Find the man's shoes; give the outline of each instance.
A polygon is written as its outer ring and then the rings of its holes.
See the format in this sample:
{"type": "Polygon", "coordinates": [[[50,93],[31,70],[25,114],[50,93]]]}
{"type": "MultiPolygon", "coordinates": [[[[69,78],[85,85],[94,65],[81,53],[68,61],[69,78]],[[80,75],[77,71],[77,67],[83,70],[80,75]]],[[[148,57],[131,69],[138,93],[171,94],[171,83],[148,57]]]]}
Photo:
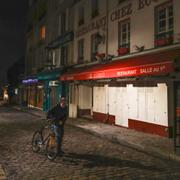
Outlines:
{"type": "Polygon", "coordinates": [[[65,152],[61,150],[60,151],[59,150],[57,154],[58,156],[62,156],[66,153],[65,152]]]}

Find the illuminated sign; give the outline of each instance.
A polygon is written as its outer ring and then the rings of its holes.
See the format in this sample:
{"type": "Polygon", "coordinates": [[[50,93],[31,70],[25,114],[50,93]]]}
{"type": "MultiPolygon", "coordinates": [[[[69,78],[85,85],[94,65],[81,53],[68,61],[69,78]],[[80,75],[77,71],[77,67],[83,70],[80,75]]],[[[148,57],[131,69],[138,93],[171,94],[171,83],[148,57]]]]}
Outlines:
{"type": "Polygon", "coordinates": [[[96,70],[83,72],[75,74],[66,74],[60,77],[60,78],[62,81],[75,80],[84,80],[109,78],[128,77],[140,76],[155,75],[160,75],[172,72],[174,68],[172,61],[166,61],[168,62],[155,63],[151,64],[134,66],[124,67],[115,67],[103,70],[96,70]]]}
{"type": "Polygon", "coordinates": [[[23,80],[22,83],[25,84],[33,84],[38,83],[38,79],[25,79],[27,80],[23,80]]]}

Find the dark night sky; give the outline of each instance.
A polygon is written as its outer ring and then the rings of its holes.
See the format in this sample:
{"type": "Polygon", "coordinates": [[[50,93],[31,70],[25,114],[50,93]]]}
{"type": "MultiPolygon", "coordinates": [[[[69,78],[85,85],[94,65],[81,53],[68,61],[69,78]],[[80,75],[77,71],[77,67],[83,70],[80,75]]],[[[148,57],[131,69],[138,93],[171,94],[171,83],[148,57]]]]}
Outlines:
{"type": "Polygon", "coordinates": [[[24,55],[25,51],[25,34],[26,22],[27,4],[28,0],[6,0],[1,3],[0,10],[0,84],[2,81],[6,81],[6,71],[8,68],[10,66],[17,60],[22,56],[24,55]]]}

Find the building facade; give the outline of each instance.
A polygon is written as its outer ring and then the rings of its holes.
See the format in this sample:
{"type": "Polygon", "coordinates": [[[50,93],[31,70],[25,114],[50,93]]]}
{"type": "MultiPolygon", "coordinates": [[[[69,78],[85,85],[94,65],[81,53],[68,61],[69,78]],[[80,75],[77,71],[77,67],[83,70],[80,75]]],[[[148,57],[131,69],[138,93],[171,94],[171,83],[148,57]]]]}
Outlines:
{"type": "Polygon", "coordinates": [[[154,1],[148,0],[116,0],[112,1],[96,0],[80,0],[73,8],[75,13],[74,28],[74,55],[73,61],[76,66],[63,75],[60,79],[70,84],[70,91],[69,95],[70,105],[69,115],[73,117],[82,116],[90,116],[97,120],[113,124],[124,127],[168,137],[172,137],[172,132],[177,130],[175,122],[179,118],[175,110],[179,108],[176,94],[180,91],[175,88],[179,78],[178,68],[180,53],[180,37],[179,39],[180,26],[178,22],[180,15],[178,9],[180,1],[174,0],[173,1],[161,0],[154,1]]]}
{"type": "Polygon", "coordinates": [[[27,97],[27,101],[29,106],[37,107],[42,109],[45,111],[49,110],[52,106],[56,105],[60,97],[66,95],[68,90],[68,86],[60,81],[59,77],[63,72],[65,67],[71,65],[72,60],[73,38],[74,37],[73,30],[73,12],[68,10],[73,5],[74,1],[53,0],[39,0],[35,1],[31,0],[29,2],[29,16],[27,34],[26,71],[26,77],[23,82],[26,84],[25,88],[27,89],[25,97],[27,97]]]}
{"type": "Polygon", "coordinates": [[[180,110],[180,84],[179,66],[180,58],[180,25],[178,22],[180,15],[178,8],[180,4],[179,0],[79,0],[71,1],[55,0],[43,1],[31,1],[37,5],[32,5],[30,9],[30,18],[27,36],[27,64],[26,68],[28,77],[24,82],[28,82],[27,93],[28,101],[30,105],[37,106],[37,92],[41,92],[40,107],[46,111],[52,106],[56,104],[60,96],[67,96],[69,104],[69,117],[89,117],[99,121],[123,127],[167,137],[174,137],[176,146],[180,140],[178,137],[180,130],[179,124],[180,110]],[[37,11],[39,2],[46,2],[45,10],[40,11],[43,16],[36,15],[34,20],[32,15],[37,11]],[[45,38],[38,40],[35,29],[38,25],[41,35],[45,34],[45,38]]]}
{"type": "Polygon", "coordinates": [[[72,26],[73,22],[73,12],[69,11],[74,1],[66,1],[58,0],[54,1],[50,0],[46,2],[48,2],[47,15],[47,31],[46,42],[47,64],[47,69],[38,74],[38,80],[44,83],[45,90],[44,107],[45,112],[58,103],[60,97],[66,95],[68,90],[68,86],[60,81],[59,77],[67,66],[71,65],[72,59],[73,36],[74,37],[72,26]]]}
{"type": "Polygon", "coordinates": [[[26,49],[25,73],[25,76],[22,82],[23,85],[24,86],[20,88],[23,89],[23,95],[22,95],[24,99],[23,101],[29,106],[36,107],[41,109],[43,108],[44,90],[43,84],[40,82],[38,82],[37,74],[43,70],[44,70],[46,63],[46,51],[45,47],[46,35],[46,23],[47,5],[47,1],[45,0],[29,0],[28,17],[26,40],[27,44],[26,49]]]}

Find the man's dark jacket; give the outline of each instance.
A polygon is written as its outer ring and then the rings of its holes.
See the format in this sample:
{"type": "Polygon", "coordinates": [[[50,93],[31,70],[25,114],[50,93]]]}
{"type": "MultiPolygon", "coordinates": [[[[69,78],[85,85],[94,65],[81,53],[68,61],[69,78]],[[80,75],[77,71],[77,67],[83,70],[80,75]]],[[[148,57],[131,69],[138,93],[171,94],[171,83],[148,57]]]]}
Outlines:
{"type": "Polygon", "coordinates": [[[54,118],[55,122],[55,125],[59,125],[59,122],[62,121],[62,124],[60,125],[64,126],[65,122],[67,119],[68,115],[68,111],[67,106],[63,107],[60,106],[60,104],[58,104],[50,110],[48,111],[47,118],[54,118]]]}

